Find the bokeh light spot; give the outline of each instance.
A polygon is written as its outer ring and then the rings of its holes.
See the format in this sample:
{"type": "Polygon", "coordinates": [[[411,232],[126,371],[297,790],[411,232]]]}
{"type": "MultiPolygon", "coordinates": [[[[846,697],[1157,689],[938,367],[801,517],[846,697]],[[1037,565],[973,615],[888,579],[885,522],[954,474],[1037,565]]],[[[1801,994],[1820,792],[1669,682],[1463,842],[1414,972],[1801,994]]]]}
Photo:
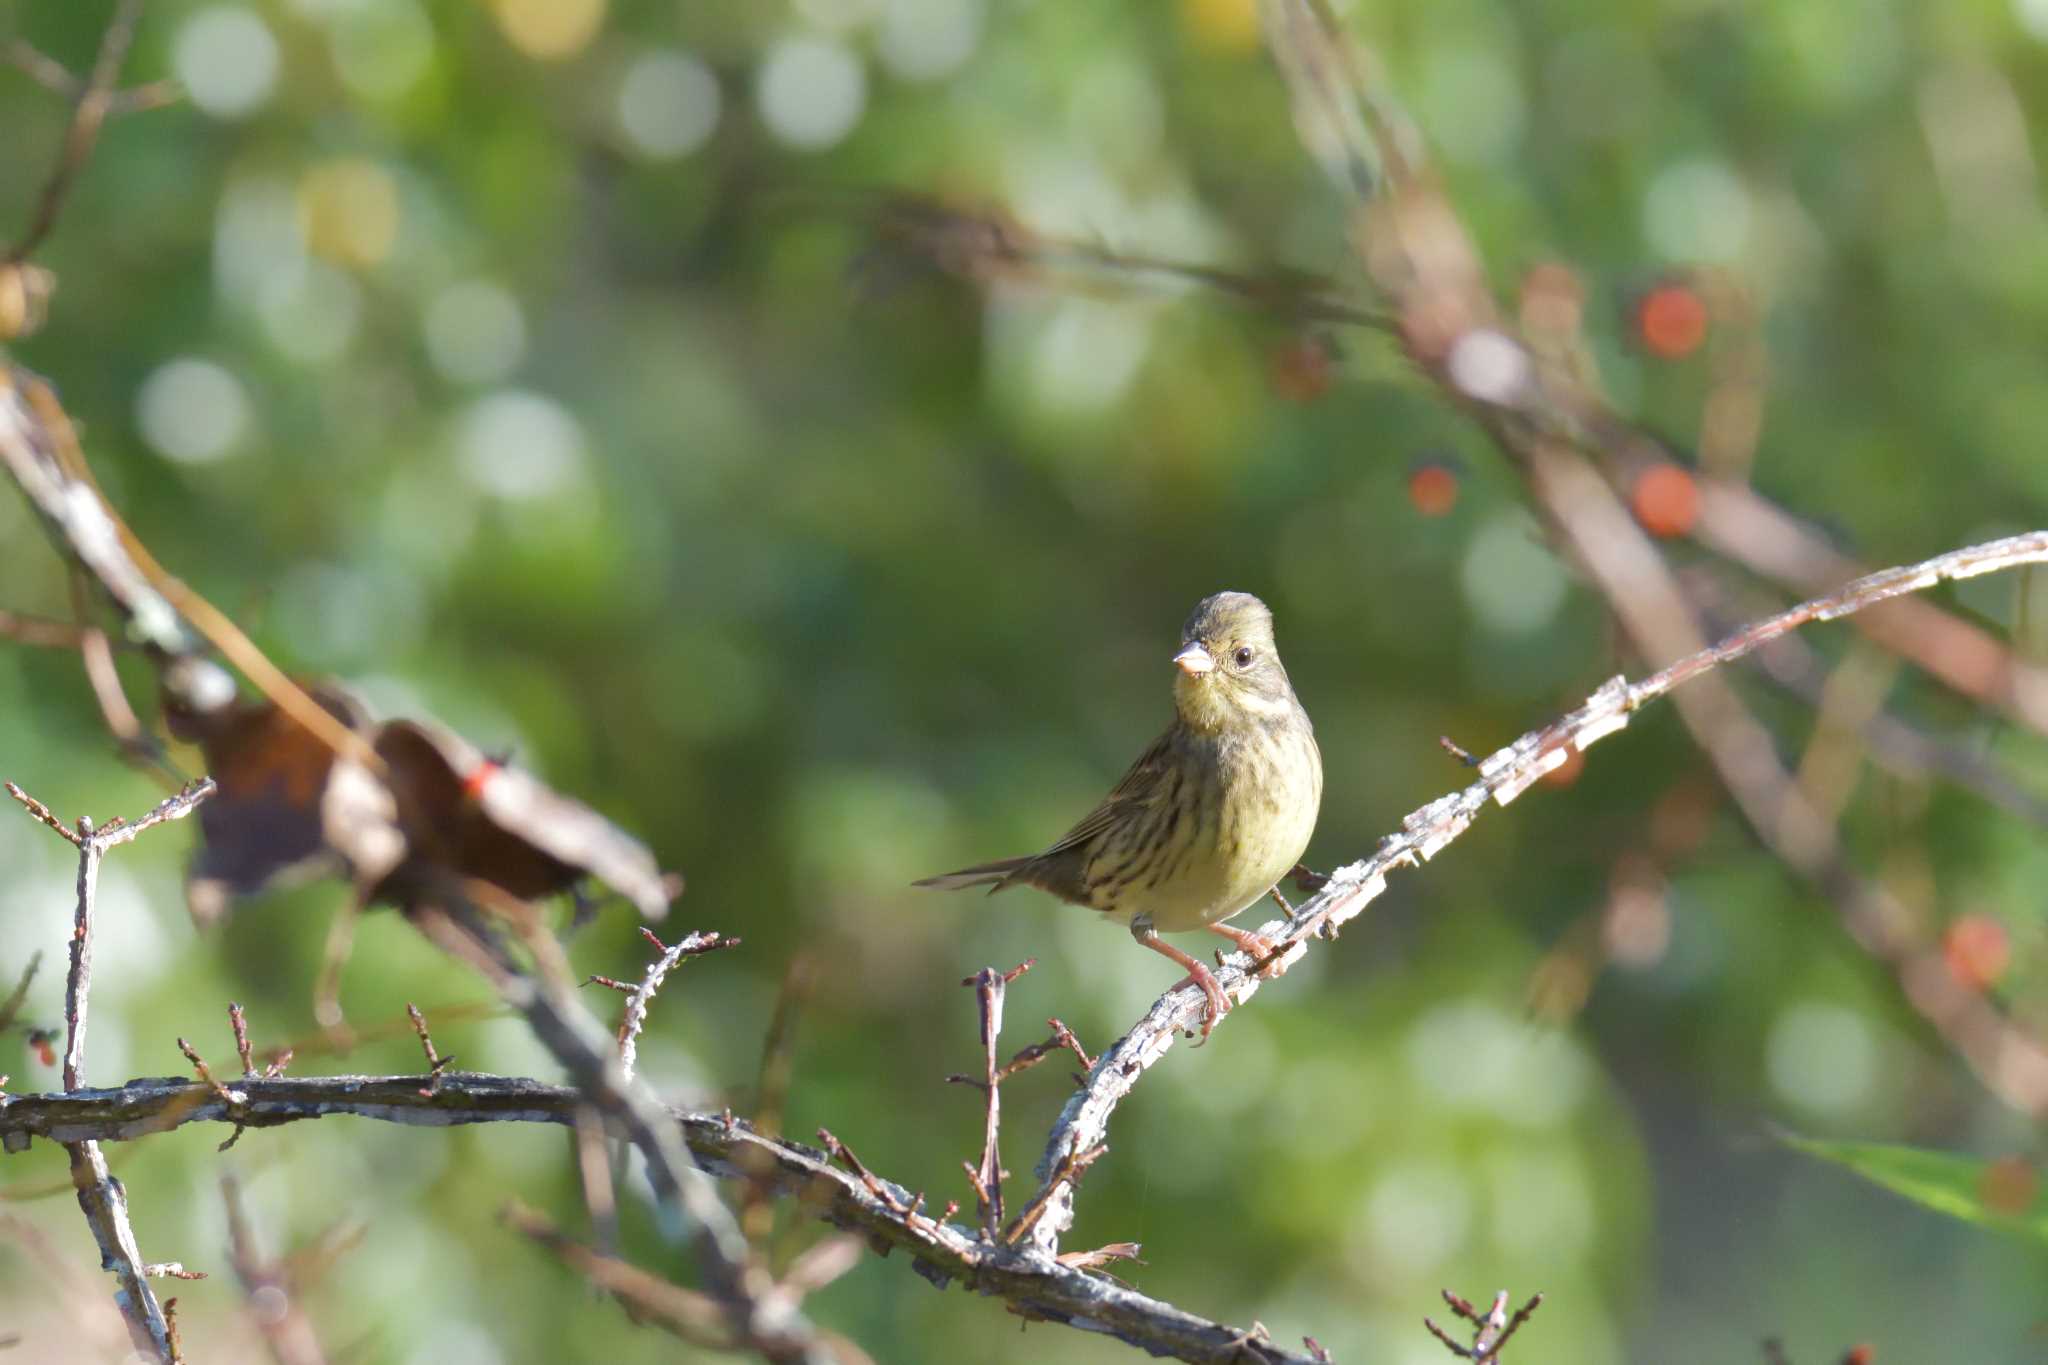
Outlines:
{"type": "Polygon", "coordinates": [[[1463,560],[1460,578],[1464,595],[1475,616],[1490,629],[1503,634],[1529,634],[1547,626],[1564,603],[1568,583],[1563,568],[1537,540],[1535,527],[1525,516],[1509,515],[1491,521],[1474,536],[1463,560]]]}
{"type": "Polygon", "coordinates": [[[819,28],[834,32],[844,32],[873,23],[882,13],[887,0],[795,0],[794,9],[809,23],[819,28]]]}
{"type": "Polygon", "coordinates": [[[274,280],[304,269],[306,256],[298,203],[291,185],[283,180],[265,177],[232,180],[221,197],[215,222],[212,261],[216,287],[223,297],[243,307],[257,305],[274,280]]]}
{"type": "Polygon", "coordinates": [[[1750,193],[1732,171],[1714,161],[1686,161],[1660,171],[1651,182],[1644,203],[1644,232],[1651,247],[1667,261],[1729,262],[1739,257],[1748,244],[1753,219],[1750,193]]]}
{"type": "Polygon", "coordinates": [[[558,60],[573,56],[587,46],[603,22],[607,6],[605,0],[493,0],[492,9],[507,40],[526,55],[543,60],[558,60]]]}
{"type": "Polygon", "coordinates": [[[461,419],[458,440],[462,469],[476,487],[500,498],[517,501],[542,498],[561,491],[582,477],[586,456],[584,435],[574,416],[555,399],[525,390],[504,390],[479,399],[461,419]]]}
{"type": "Polygon", "coordinates": [[[1495,162],[1511,154],[1520,142],[1526,120],[1526,104],[1517,66],[1490,50],[1464,47],[1432,48],[1418,97],[1425,123],[1450,158],[1476,164],[1495,162]]]}
{"type": "Polygon", "coordinates": [[[255,12],[239,6],[218,5],[196,11],[180,26],[174,45],[172,66],[195,107],[219,119],[237,119],[254,111],[267,101],[275,85],[279,59],[278,45],[268,26],[255,12]]]}
{"type": "Polygon", "coordinates": [[[309,366],[328,363],[342,356],[358,333],[361,316],[361,292],[351,275],[316,260],[295,271],[279,273],[266,282],[257,295],[257,309],[269,340],[280,352],[309,366]]]}
{"type": "Polygon", "coordinates": [[[1837,1004],[1810,1000],[1795,1004],[1781,1013],[1772,1025],[1766,1043],[1767,1072],[1773,1088],[1786,1102],[1813,1113],[1839,1113],[1854,1109],[1868,1099],[1877,1077],[1878,1046],[1869,1023],[1861,1013],[1837,1004]]]}
{"type": "Polygon", "coordinates": [[[207,463],[232,454],[251,425],[251,408],[242,384],[231,372],[211,361],[183,356],[159,367],[143,382],[137,398],[137,420],[143,439],[159,454],[182,463],[207,463]]]}
{"type": "Polygon", "coordinates": [[[388,258],[395,244],[400,220],[398,189],[391,175],[376,163],[363,158],[345,157],[323,162],[310,169],[300,182],[297,199],[304,238],[314,253],[341,264],[363,268],[375,266],[388,258]]]}
{"type": "Polygon", "coordinates": [[[523,313],[514,296],[493,281],[473,280],[451,285],[432,298],[422,322],[430,361],[444,377],[456,383],[485,384],[500,381],[512,372],[525,356],[527,333],[523,313]]]}
{"type": "Polygon", "coordinates": [[[972,55],[980,39],[984,21],[982,0],[889,0],[876,39],[877,55],[892,74],[907,81],[938,80],[958,70],[972,55]]]}
{"type": "Polygon", "coordinates": [[[1181,0],[1180,11],[1183,24],[1202,47],[1225,52],[1246,52],[1256,47],[1260,36],[1257,0],[1181,0]]]}
{"type": "Polygon", "coordinates": [[[1532,1029],[1486,999],[1470,998],[1448,1001],[1431,1009],[1410,1030],[1403,1053],[1413,1084],[1452,1108],[1492,1113],[1526,1127],[1550,1127],[1562,1122],[1583,1102],[1588,1082],[1588,1065],[1574,1041],[1562,1033],[1532,1029]]]}
{"type": "Polygon", "coordinates": [[[1510,1258],[1540,1258],[1547,1266],[1581,1257],[1592,1245],[1597,1229],[1593,1195],[1583,1164],[1567,1149],[1531,1145],[1499,1149],[1489,1153],[1485,1165],[1488,1178],[1491,1229],[1494,1244],[1510,1258]]]}
{"type": "Polygon", "coordinates": [[[1473,1198],[1457,1169],[1444,1161],[1414,1161],[1389,1168],[1374,1184],[1366,1199],[1362,1229],[1370,1258],[1368,1270],[1376,1280],[1386,1267],[1398,1267],[1409,1275],[1423,1275],[1447,1261],[1465,1245],[1473,1215],[1473,1198]]]}
{"type": "Polygon", "coordinates": [[[416,85],[432,63],[436,38],[432,23],[414,0],[356,0],[329,8],[331,48],[338,74],[351,93],[368,100],[392,100],[405,94],[416,85]]]}
{"type": "Polygon", "coordinates": [[[796,37],[777,42],[762,64],[757,75],[756,100],[763,119],[772,135],[784,144],[803,150],[819,150],[836,144],[852,130],[864,111],[867,95],[865,70],[857,57],[844,46],[816,37],[796,37]]]}
{"type": "Polygon", "coordinates": [[[698,149],[715,131],[721,111],[721,94],[715,75],[703,61],[677,50],[643,53],[629,64],[620,82],[614,112],[618,128],[630,146],[641,155],[656,160],[673,160],[698,149]]]}

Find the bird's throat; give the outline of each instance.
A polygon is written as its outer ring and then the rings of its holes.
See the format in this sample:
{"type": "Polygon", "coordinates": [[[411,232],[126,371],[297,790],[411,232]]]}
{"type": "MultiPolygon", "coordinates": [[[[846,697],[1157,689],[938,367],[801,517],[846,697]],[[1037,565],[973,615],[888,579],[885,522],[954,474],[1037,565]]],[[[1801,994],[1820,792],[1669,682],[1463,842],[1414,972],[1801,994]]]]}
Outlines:
{"type": "Polygon", "coordinates": [[[1233,709],[1230,698],[1226,696],[1221,682],[1209,676],[1182,676],[1175,681],[1175,703],[1178,716],[1184,726],[1199,733],[1214,734],[1229,724],[1233,709]]]}

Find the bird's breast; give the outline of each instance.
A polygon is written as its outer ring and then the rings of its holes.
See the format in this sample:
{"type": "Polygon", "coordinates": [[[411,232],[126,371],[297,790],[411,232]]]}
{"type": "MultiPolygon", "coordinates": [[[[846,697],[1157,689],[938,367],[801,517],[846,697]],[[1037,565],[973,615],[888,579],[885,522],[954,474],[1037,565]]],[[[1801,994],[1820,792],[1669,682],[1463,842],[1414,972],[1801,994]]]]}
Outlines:
{"type": "Polygon", "coordinates": [[[1128,839],[1106,840],[1089,867],[1093,906],[1121,919],[1146,913],[1161,932],[1192,930],[1230,918],[1261,898],[1300,861],[1315,827],[1323,784],[1320,759],[1307,718],[1295,712],[1294,723],[1249,726],[1239,733],[1184,737],[1187,747],[1148,818],[1131,823],[1128,839]]]}

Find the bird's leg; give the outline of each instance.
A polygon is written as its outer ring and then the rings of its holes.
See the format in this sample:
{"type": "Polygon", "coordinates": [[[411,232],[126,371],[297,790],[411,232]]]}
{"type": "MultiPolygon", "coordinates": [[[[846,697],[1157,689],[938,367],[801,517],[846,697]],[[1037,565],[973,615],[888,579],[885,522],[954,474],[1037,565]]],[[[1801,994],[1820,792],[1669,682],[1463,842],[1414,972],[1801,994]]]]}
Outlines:
{"type": "Polygon", "coordinates": [[[1231,939],[1244,952],[1251,958],[1257,975],[1263,979],[1270,979],[1278,975],[1279,959],[1282,949],[1272,940],[1256,932],[1221,923],[1213,923],[1206,926],[1209,931],[1231,939]]]}
{"type": "Polygon", "coordinates": [[[1190,983],[1200,986],[1206,998],[1201,1027],[1201,1042],[1206,1042],[1217,1020],[1231,1008],[1230,1003],[1210,969],[1196,958],[1164,941],[1146,917],[1140,916],[1132,920],[1131,933],[1138,943],[1173,960],[1188,972],[1188,977],[1174,986],[1174,991],[1190,983]]]}

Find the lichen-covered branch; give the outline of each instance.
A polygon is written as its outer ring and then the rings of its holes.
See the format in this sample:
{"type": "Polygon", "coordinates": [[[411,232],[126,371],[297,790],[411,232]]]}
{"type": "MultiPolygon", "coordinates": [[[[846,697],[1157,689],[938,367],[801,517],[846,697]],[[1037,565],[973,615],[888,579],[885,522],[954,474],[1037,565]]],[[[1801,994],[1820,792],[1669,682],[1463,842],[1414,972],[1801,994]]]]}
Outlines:
{"type": "MultiPolygon", "coordinates": [[[[158,824],[184,817],[214,792],[213,783],[204,781],[190,786],[131,823],[117,818],[100,827],[84,816],[69,828],[47,807],[10,782],[5,789],[34,818],[71,843],[79,852],[73,925],[65,997],[66,1040],[62,1076],[67,1093],[81,1089],[89,1012],[95,908],[99,867],[106,853],[158,824]]],[[[148,1281],[152,1269],[143,1259],[128,1215],[126,1189],[111,1174],[97,1140],[86,1138],[65,1141],[78,1202],[99,1247],[103,1266],[117,1277],[115,1297],[137,1351],[164,1362],[175,1362],[177,1354],[165,1315],[148,1281]]]]}
{"type": "MultiPolygon", "coordinates": [[[[902,1212],[915,1202],[910,1190],[878,1176],[860,1177],[833,1164],[827,1153],[805,1145],[758,1135],[743,1121],[725,1116],[664,1110],[698,1168],[722,1179],[756,1182],[832,1225],[857,1233],[879,1254],[905,1251],[920,1274],[942,1286],[952,1281],[1006,1301],[1024,1316],[1105,1334],[1151,1352],[1193,1362],[1264,1361],[1279,1365],[1309,1365],[1316,1357],[1247,1341],[1244,1332],[1164,1303],[1031,1247],[991,1245],[964,1227],[902,1212]]],[[[210,1086],[178,1078],[141,1078],[120,1087],[65,1094],[0,1094],[0,1147],[19,1152],[35,1137],[65,1142],[130,1140],[196,1122],[230,1123],[255,1130],[340,1115],[429,1127],[505,1121],[571,1125],[590,1099],[577,1089],[522,1079],[444,1070],[438,1092],[425,1094],[417,1075],[244,1079],[231,1087],[239,1102],[225,1102],[210,1086]]]]}
{"type": "MultiPolygon", "coordinates": [[[[1884,570],[1736,632],[1632,685],[1618,675],[1577,709],[1478,761],[1479,780],[1410,813],[1370,857],[1338,869],[1315,895],[1299,906],[1293,921],[1270,921],[1258,930],[1282,950],[1274,965],[1282,973],[1307,952],[1311,938],[1329,937],[1384,891],[1387,872],[1428,861],[1462,833],[1490,801],[1504,806],[1574,754],[1624,728],[1637,710],[1717,666],[1734,661],[1811,621],[1832,620],[1937,583],[2048,560],[2048,529],[1960,549],[1917,564],[1884,570]]],[[[1200,989],[1190,986],[1161,996],[1146,1017],[1098,1058],[1082,1089],[1068,1101],[1050,1135],[1038,1171],[1046,1210],[1033,1231],[1033,1241],[1050,1253],[1073,1221],[1073,1178],[1061,1172],[1075,1156],[1105,1144],[1111,1115],[1145,1070],[1162,1058],[1203,1007],[1200,989]]],[[[1979,997],[1972,1002],[1945,1000],[1966,1057],[1996,1093],[2023,1112],[2048,1115],[2048,1049],[2006,1021],[1979,997]]],[[[1255,995],[1261,982],[1242,953],[1228,957],[1217,979],[1234,1002],[1255,995]]],[[[1916,979],[1924,992],[1936,985],[1916,979]]]]}

